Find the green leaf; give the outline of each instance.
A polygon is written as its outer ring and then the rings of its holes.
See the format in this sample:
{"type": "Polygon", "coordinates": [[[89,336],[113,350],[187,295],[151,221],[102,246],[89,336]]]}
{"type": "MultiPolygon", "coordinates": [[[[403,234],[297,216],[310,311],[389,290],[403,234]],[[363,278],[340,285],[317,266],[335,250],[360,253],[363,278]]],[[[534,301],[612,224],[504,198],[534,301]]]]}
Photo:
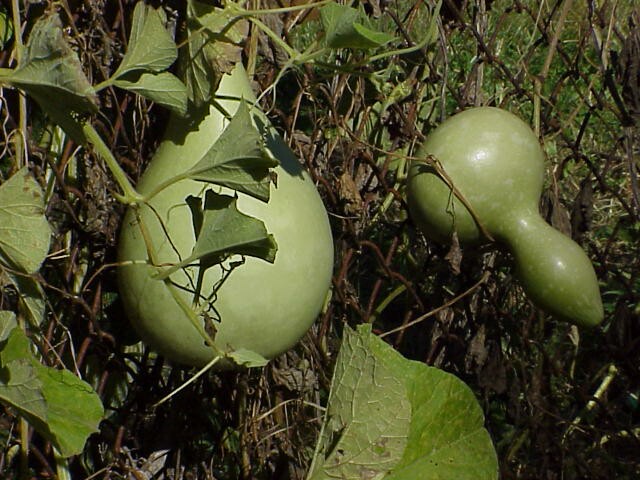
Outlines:
{"type": "Polygon", "coordinates": [[[8,277],[18,292],[18,298],[22,311],[33,326],[38,327],[44,318],[46,310],[45,298],[45,294],[39,282],[33,277],[15,274],[7,274],[8,277]]]}
{"type": "Polygon", "coordinates": [[[315,480],[334,478],[352,479],[371,478],[390,480],[438,479],[493,480],[498,478],[497,457],[490,438],[483,426],[484,420],[480,406],[469,388],[454,376],[438,369],[404,358],[370,331],[370,325],[360,325],[356,331],[345,329],[343,344],[338,357],[322,435],[319,442],[310,477],[315,480]]]}
{"type": "Polygon", "coordinates": [[[47,424],[51,439],[57,446],[62,455],[66,457],[81,453],[89,435],[98,431],[98,425],[104,414],[104,410],[100,399],[90,386],[67,370],[59,370],[40,366],[37,370],[43,385],[43,392],[47,406],[47,424]]]}
{"type": "Polygon", "coordinates": [[[0,342],[4,342],[8,337],[12,329],[17,326],[17,322],[15,313],[11,311],[4,310],[0,310],[0,342]]]}
{"type": "Polygon", "coordinates": [[[400,460],[406,445],[411,415],[411,408],[404,383],[389,366],[384,355],[378,356],[371,345],[376,339],[367,332],[358,334],[346,328],[341,348],[336,363],[320,445],[322,463],[314,472],[312,479],[335,478],[350,479],[375,478],[379,475],[388,473],[400,460]]]}
{"type": "Polygon", "coordinates": [[[5,266],[29,274],[37,271],[48,253],[50,244],[51,230],[44,213],[44,202],[42,189],[28,171],[27,167],[24,167],[0,186],[0,267],[5,266]]]}
{"type": "Polygon", "coordinates": [[[31,424],[39,433],[52,442],[64,457],[80,454],[89,435],[98,430],[98,425],[104,413],[100,399],[88,384],[66,370],[59,370],[40,364],[32,354],[29,340],[21,328],[13,328],[0,352],[0,399],[11,406],[31,424]]]}
{"type": "Polygon", "coordinates": [[[234,66],[241,61],[242,51],[242,43],[248,36],[248,24],[246,20],[238,20],[230,9],[217,7],[201,2],[190,0],[187,7],[187,24],[188,36],[187,53],[183,60],[184,79],[190,99],[195,106],[199,107],[210,102],[217,87],[222,74],[231,72],[234,66]]]}
{"type": "Polygon", "coordinates": [[[247,194],[264,201],[268,201],[271,178],[269,169],[278,165],[278,161],[270,155],[264,145],[264,140],[252,122],[248,107],[242,102],[235,115],[218,139],[200,161],[187,172],[190,179],[222,185],[247,194]]]}
{"type": "Polygon", "coordinates": [[[114,81],[114,85],[142,96],[168,108],[179,115],[185,115],[188,101],[186,87],[177,77],[167,71],[155,74],[151,73],[143,73],[130,79],[126,76],[114,81]]]}
{"type": "Polygon", "coordinates": [[[218,263],[227,255],[238,254],[261,258],[271,263],[275,260],[277,245],[273,236],[268,233],[262,221],[242,213],[237,208],[237,198],[226,195],[220,195],[208,189],[205,198],[204,207],[195,197],[190,197],[187,201],[194,217],[194,228],[201,227],[196,232],[196,243],[191,255],[186,259],[175,265],[160,272],[156,278],[163,280],[177,270],[199,261],[203,270],[218,263]]]}
{"type": "Polygon", "coordinates": [[[165,27],[165,18],[162,12],[140,1],[136,5],[133,15],[132,24],[127,51],[113,78],[118,79],[127,74],[136,71],[153,72],[158,73],[165,70],[173,64],[177,57],[177,48],[171,35],[165,27]]]}
{"type": "MultiPolygon", "coordinates": [[[[16,409],[18,413],[29,421],[34,428],[41,432],[48,430],[45,421],[47,409],[46,401],[42,392],[42,384],[37,374],[37,370],[27,359],[19,359],[8,362],[3,362],[0,366],[0,400],[16,409]]],[[[13,331],[19,331],[16,327],[13,331]]]]}
{"type": "Polygon", "coordinates": [[[0,80],[23,90],[37,101],[41,108],[77,142],[84,143],[86,139],[82,131],[82,127],[77,118],[77,113],[97,111],[94,89],[84,75],[79,59],[64,39],[62,26],[58,15],[50,15],[41,18],[36,22],[29,37],[22,60],[17,69],[3,76],[0,80]]]}
{"type": "Polygon", "coordinates": [[[261,258],[270,263],[274,262],[277,248],[274,238],[267,231],[262,221],[242,213],[237,208],[237,198],[224,195],[219,195],[208,189],[206,194],[203,212],[203,222],[192,254],[192,258],[204,258],[222,253],[229,253],[245,255],[261,258]]]}
{"type": "Polygon", "coordinates": [[[335,3],[329,3],[320,9],[321,20],[325,31],[325,41],[328,47],[333,48],[367,49],[380,47],[393,40],[395,37],[384,32],[374,30],[362,24],[365,17],[356,9],[348,6],[335,3]]]}

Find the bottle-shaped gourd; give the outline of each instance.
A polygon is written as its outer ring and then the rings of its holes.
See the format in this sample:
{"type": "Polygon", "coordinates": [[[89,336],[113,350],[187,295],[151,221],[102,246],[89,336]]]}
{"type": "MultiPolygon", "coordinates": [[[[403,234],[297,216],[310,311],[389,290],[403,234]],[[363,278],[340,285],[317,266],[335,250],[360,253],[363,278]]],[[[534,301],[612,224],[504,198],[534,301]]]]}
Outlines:
{"type": "Polygon", "coordinates": [[[418,157],[437,161],[435,165],[415,160],[410,170],[407,188],[407,197],[412,218],[425,235],[439,241],[449,241],[455,232],[461,244],[479,244],[494,240],[506,246],[514,257],[517,275],[527,295],[540,307],[556,317],[583,326],[594,326],[601,322],[604,316],[597,278],[592,265],[584,250],[571,239],[547,224],[539,213],[538,206],[544,180],[544,155],[536,136],[526,124],[513,114],[494,107],[471,108],[453,116],[433,131],[419,150],[418,157]]]}

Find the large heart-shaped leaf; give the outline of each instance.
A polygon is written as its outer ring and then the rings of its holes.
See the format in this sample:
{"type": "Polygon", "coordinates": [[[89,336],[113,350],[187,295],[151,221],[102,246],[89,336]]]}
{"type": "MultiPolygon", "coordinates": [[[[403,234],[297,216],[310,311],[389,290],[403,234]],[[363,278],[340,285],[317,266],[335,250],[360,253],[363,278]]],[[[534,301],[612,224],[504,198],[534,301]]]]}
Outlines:
{"type": "Polygon", "coordinates": [[[442,480],[494,480],[498,477],[497,458],[490,438],[483,425],[484,419],[481,409],[471,390],[455,376],[438,369],[405,358],[371,332],[370,325],[361,325],[356,332],[346,327],[341,349],[337,359],[324,425],[309,476],[313,480],[340,478],[350,480],[368,479],[403,480],[437,479],[442,480]]]}

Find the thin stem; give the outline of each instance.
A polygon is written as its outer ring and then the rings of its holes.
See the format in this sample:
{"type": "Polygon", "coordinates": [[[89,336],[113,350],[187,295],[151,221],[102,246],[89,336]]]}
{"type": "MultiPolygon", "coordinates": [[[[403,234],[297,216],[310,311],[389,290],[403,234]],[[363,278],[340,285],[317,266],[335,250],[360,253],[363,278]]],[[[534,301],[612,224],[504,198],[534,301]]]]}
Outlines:
{"type": "Polygon", "coordinates": [[[20,433],[20,478],[25,479],[29,478],[28,469],[29,443],[29,425],[27,421],[21,416],[19,423],[20,433]]]}
{"type": "Polygon", "coordinates": [[[162,182],[153,189],[150,193],[143,196],[142,201],[147,202],[164,190],[172,185],[177,182],[189,178],[191,172],[188,170],[180,174],[172,177],[162,182]]]}
{"type": "Polygon", "coordinates": [[[93,86],[94,91],[97,93],[100,91],[113,85],[114,81],[113,78],[115,77],[112,77],[99,83],[93,86]]]}
{"type": "Polygon", "coordinates": [[[268,14],[277,14],[288,13],[296,11],[305,10],[320,7],[330,3],[334,3],[334,0],[323,0],[313,3],[309,3],[297,5],[292,5],[288,7],[284,7],[265,9],[251,10],[239,9],[238,16],[250,16],[268,14]]]}
{"type": "Polygon", "coordinates": [[[555,31],[551,40],[547,54],[542,69],[538,75],[534,77],[534,90],[535,94],[534,99],[534,129],[537,136],[540,136],[540,113],[542,98],[542,87],[550,70],[551,64],[555,55],[560,36],[564,27],[565,22],[572,6],[573,0],[565,0],[562,7],[555,31]]]}
{"type": "MultiPolygon", "coordinates": [[[[165,278],[161,280],[156,279],[156,281],[163,281],[175,301],[188,318],[190,322],[210,347],[216,356],[224,356],[222,352],[215,346],[213,338],[209,335],[198,318],[198,315],[184,299],[172,282],[170,278],[165,278]]],[[[150,265],[155,266],[159,263],[153,243],[149,232],[139,214],[137,214],[138,227],[144,241],[150,265]]]]}
{"type": "Polygon", "coordinates": [[[220,356],[215,356],[208,364],[203,367],[192,377],[184,383],[179,387],[164,397],[153,405],[154,409],[167,401],[175,395],[194,382],[216,364],[222,357],[220,356]]]}
{"type": "Polygon", "coordinates": [[[403,325],[380,334],[379,337],[382,338],[389,335],[406,329],[414,325],[423,321],[441,311],[452,306],[460,300],[472,293],[484,283],[486,282],[490,275],[490,271],[486,271],[476,283],[464,292],[448,301],[442,305],[407,323],[403,325]]]}
{"type": "Polygon", "coordinates": [[[377,307],[368,321],[372,325],[379,316],[393,300],[401,294],[406,291],[407,288],[404,284],[397,287],[388,295],[387,295],[377,307]]]}
{"type": "Polygon", "coordinates": [[[69,466],[68,459],[63,456],[58,450],[54,448],[54,455],[56,466],[57,480],[72,480],[71,474],[69,470],[69,466]]]}
{"type": "MultiPolygon", "coordinates": [[[[26,142],[27,122],[27,111],[26,96],[21,92],[19,92],[19,107],[18,134],[15,139],[15,156],[16,170],[26,164],[26,150],[25,146],[26,142]]],[[[14,45],[13,54],[17,64],[20,65],[22,57],[23,46],[21,25],[20,18],[20,9],[19,0],[12,0],[12,20],[14,27],[15,44],[14,45]]]]}
{"type": "MultiPolygon", "coordinates": [[[[435,31],[437,26],[437,22],[431,22],[428,33],[425,36],[418,44],[404,48],[386,52],[366,58],[365,61],[367,64],[379,60],[395,56],[405,55],[419,50],[427,46],[435,35],[435,31]]],[[[434,10],[433,15],[436,18],[441,8],[442,1],[439,1],[434,10]]]]}

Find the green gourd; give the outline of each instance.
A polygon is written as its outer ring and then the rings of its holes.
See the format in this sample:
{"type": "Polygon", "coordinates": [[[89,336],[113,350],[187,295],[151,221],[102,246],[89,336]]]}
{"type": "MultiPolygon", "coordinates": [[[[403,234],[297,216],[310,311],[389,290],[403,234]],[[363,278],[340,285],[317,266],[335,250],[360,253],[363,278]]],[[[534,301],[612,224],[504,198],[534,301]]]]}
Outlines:
{"type": "Polygon", "coordinates": [[[419,150],[417,157],[437,159],[435,166],[425,162],[416,161],[411,165],[407,186],[407,198],[412,218],[425,235],[441,242],[449,242],[455,232],[461,244],[481,244],[495,241],[506,246],[514,256],[516,273],[526,293],[538,306],[557,317],[582,326],[594,326],[600,323],[604,316],[597,278],[591,262],[582,248],[571,239],[552,227],[540,216],[538,206],[544,179],[544,155],[537,138],[528,125],[511,113],[494,107],[477,107],[458,113],[444,122],[431,133],[419,150]]]}
{"type": "MultiPolygon", "coordinates": [[[[267,149],[280,163],[274,170],[277,180],[272,184],[268,203],[238,192],[237,209],[262,221],[268,232],[273,235],[278,247],[274,263],[248,256],[227,275],[219,266],[206,269],[201,291],[207,296],[215,291],[208,314],[220,318],[215,323],[214,348],[208,345],[180,304],[191,305],[194,297],[192,291],[200,266],[196,265],[175,271],[169,278],[176,287],[172,292],[164,282],[154,277],[159,271],[151,265],[140,226],[141,222],[155,248],[158,264],[171,265],[190,255],[196,241],[187,196],[201,194],[204,188],[215,188],[220,194],[235,195],[228,188],[208,186],[193,180],[181,180],[153,196],[149,202],[127,211],[119,241],[119,287],[125,308],[136,330],[146,343],[171,360],[193,366],[204,366],[217,356],[240,351],[251,351],[269,360],[292,347],[307,331],[321,310],[330,286],[333,266],[333,241],[327,213],[313,181],[262,113],[253,107],[251,114],[256,124],[262,125],[267,149]]],[[[230,75],[224,75],[209,111],[192,122],[173,116],[163,140],[137,186],[139,193],[147,195],[168,179],[184,172],[196,164],[215,143],[242,102],[251,101],[255,98],[244,68],[239,63],[230,75]]],[[[203,330],[207,320],[198,312],[203,330]]],[[[225,266],[240,259],[235,255],[225,266]]],[[[219,363],[228,367],[228,360],[219,363]]]]}

